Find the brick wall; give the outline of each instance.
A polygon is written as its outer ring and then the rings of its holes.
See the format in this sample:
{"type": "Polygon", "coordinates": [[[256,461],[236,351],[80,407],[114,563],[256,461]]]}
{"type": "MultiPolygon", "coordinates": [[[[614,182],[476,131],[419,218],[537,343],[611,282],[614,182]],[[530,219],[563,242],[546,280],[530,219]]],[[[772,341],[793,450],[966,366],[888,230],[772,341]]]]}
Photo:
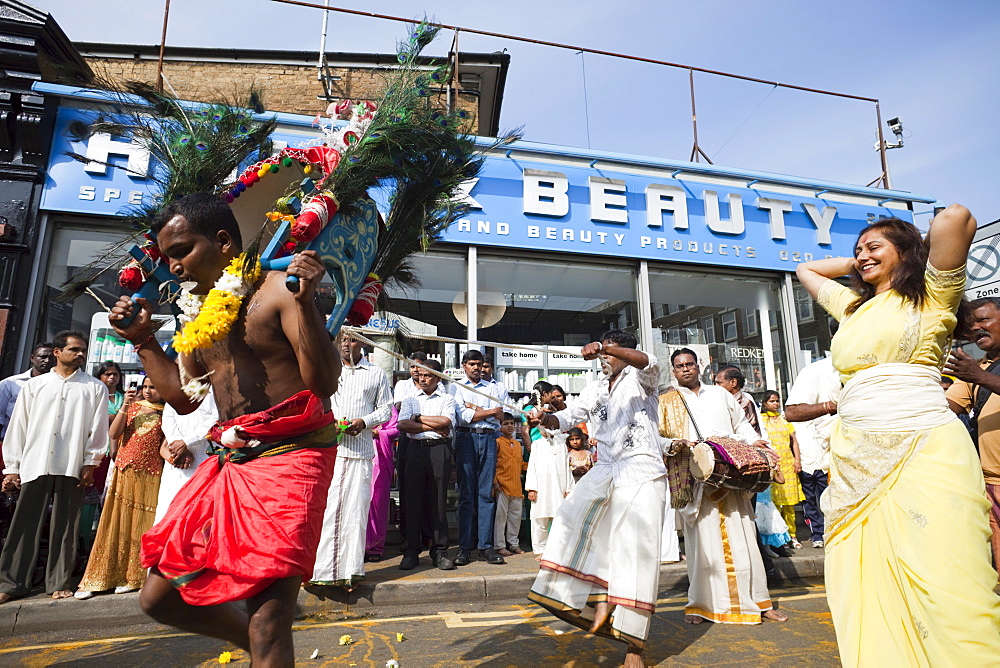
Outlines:
{"type": "MultiPolygon", "coordinates": [[[[307,66],[222,62],[166,61],[163,69],[165,79],[180,98],[201,101],[213,101],[227,97],[231,98],[246,91],[248,85],[255,84],[263,91],[265,105],[269,111],[285,112],[312,116],[325,110],[327,103],[322,97],[324,92],[314,66],[307,66]]],[[[331,68],[331,74],[341,79],[332,83],[332,94],[337,98],[348,98],[354,100],[377,100],[379,91],[384,87],[385,71],[372,68],[331,68]]],[[[86,58],[87,62],[98,76],[114,82],[132,80],[155,83],[157,63],[151,60],[116,58],[86,58]]],[[[458,106],[475,115],[478,101],[474,95],[458,95],[458,106]]],[[[436,101],[444,108],[446,101],[443,93],[436,96],[436,101]]],[[[478,124],[472,130],[479,131],[478,124]]]]}

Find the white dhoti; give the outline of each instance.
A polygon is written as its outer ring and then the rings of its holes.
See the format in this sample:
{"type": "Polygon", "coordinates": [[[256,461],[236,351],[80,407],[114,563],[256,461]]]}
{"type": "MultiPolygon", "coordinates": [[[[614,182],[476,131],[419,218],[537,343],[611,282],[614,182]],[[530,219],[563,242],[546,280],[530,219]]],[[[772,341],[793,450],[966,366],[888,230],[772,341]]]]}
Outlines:
{"type": "Polygon", "coordinates": [[[684,524],[686,552],[690,585],[685,614],[698,616],[717,623],[761,624],[761,613],[772,608],[762,560],[757,545],[752,510],[748,494],[698,485],[694,500],[679,511],[684,524]]]}
{"type": "Polygon", "coordinates": [[[196,448],[189,448],[193,456],[193,460],[190,466],[184,469],[176,468],[168,462],[164,463],[162,472],[154,523],[158,523],[166,513],[172,500],[192,476],[199,466],[209,457],[204,446],[196,448]]]}
{"type": "Polygon", "coordinates": [[[364,555],[368,518],[371,501],[371,484],[374,460],[337,456],[333,479],[330,486],[313,576],[310,581],[315,584],[334,585],[349,587],[364,579],[364,555]]]}
{"type": "Polygon", "coordinates": [[[661,541],[660,558],[660,563],[670,563],[680,561],[680,545],[677,530],[676,510],[670,506],[669,492],[668,494],[664,512],[664,517],[661,541]]]}
{"type": "Polygon", "coordinates": [[[582,478],[560,508],[553,522],[539,573],[528,597],[560,618],[587,630],[593,621],[595,603],[605,601],[615,606],[609,620],[596,633],[642,648],[646,641],[658,593],[660,543],[667,486],[665,477],[633,485],[613,487],[610,469],[597,466],[582,478]]]}

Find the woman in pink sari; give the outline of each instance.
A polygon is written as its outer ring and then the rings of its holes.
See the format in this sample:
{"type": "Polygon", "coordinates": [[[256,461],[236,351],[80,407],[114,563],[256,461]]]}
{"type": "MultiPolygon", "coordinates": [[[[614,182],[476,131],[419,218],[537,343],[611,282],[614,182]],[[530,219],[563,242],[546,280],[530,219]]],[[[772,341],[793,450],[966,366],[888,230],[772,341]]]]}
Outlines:
{"type": "Polygon", "coordinates": [[[393,456],[393,446],[399,434],[397,425],[398,417],[398,409],[394,404],[389,421],[374,429],[376,453],[372,478],[372,498],[369,515],[366,538],[365,561],[376,562],[381,560],[384,552],[388,521],[391,482],[395,468],[393,456]]]}

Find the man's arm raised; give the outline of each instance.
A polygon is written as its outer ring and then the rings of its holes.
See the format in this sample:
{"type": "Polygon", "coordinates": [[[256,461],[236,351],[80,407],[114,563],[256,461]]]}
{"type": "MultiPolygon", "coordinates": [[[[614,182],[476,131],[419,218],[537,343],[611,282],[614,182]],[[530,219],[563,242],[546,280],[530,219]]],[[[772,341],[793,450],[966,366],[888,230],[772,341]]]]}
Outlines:
{"type": "Polygon", "coordinates": [[[314,250],[297,253],[286,271],[287,275],[299,277],[299,290],[282,298],[281,311],[282,330],[294,349],[302,379],[308,389],[320,397],[330,397],[336,392],[341,370],[341,358],[331,341],[322,316],[314,301],[315,291],[326,270],[314,250]]]}
{"type": "MultiPolygon", "coordinates": [[[[193,412],[199,404],[193,401],[183,392],[177,363],[170,359],[162,349],[156,339],[153,317],[153,307],[143,297],[135,301],[123,295],[110,310],[109,322],[118,335],[135,345],[141,365],[163,399],[177,410],[178,414],[183,415],[193,412]],[[135,317],[127,327],[122,327],[122,320],[134,314],[135,317]]],[[[191,356],[182,355],[178,363],[184,364],[188,375],[193,378],[201,376],[206,373],[191,356]]]]}

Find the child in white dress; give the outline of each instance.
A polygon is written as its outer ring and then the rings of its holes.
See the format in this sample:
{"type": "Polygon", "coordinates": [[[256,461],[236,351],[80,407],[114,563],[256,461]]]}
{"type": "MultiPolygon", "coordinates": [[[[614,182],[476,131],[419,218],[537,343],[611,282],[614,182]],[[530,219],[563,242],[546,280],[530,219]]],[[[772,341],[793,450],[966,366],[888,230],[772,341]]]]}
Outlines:
{"type": "Polygon", "coordinates": [[[540,555],[544,552],[551,523],[564,499],[573,488],[574,482],[567,454],[566,434],[551,431],[541,428],[541,438],[532,441],[525,484],[525,489],[530,502],[531,540],[534,553],[540,555]]]}

